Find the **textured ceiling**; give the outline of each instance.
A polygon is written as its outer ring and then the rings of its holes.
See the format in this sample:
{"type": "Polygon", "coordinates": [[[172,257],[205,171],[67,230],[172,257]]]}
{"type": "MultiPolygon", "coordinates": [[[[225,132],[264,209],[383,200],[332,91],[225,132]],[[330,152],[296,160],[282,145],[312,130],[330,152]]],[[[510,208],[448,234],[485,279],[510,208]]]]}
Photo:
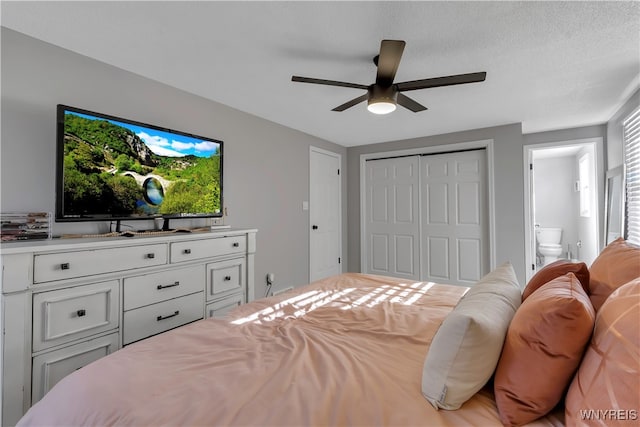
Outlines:
{"type": "Polygon", "coordinates": [[[8,28],[289,127],[347,146],[409,138],[519,122],[527,133],[605,123],[640,84],[640,2],[174,2],[59,2],[1,1],[1,24],[8,28]],[[366,111],[366,102],[340,113],[329,110],[363,93],[361,90],[290,82],[292,75],[370,84],[375,80],[376,69],[372,62],[382,39],[403,39],[407,43],[395,82],[486,70],[486,82],[414,91],[410,96],[430,109],[416,114],[402,108],[387,116],[376,116],[366,111]]]}

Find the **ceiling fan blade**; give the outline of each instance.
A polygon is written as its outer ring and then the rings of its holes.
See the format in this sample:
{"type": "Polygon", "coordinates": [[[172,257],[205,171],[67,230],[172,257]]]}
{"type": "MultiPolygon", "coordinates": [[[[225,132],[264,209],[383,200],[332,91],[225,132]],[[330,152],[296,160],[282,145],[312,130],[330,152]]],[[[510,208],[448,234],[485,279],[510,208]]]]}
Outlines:
{"type": "Polygon", "coordinates": [[[368,93],[353,99],[331,110],[334,111],[341,112],[362,102],[368,99],[368,93]]]}
{"type": "Polygon", "coordinates": [[[405,42],[400,40],[382,40],[379,54],[377,62],[377,69],[376,84],[383,86],[389,86],[393,83],[402,55],[405,46],[405,42]]]}
{"type": "Polygon", "coordinates": [[[427,110],[427,108],[414,100],[399,92],[397,98],[397,103],[402,106],[410,110],[415,113],[416,112],[427,110]]]}
{"type": "Polygon", "coordinates": [[[359,84],[344,82],[329,80],[320,79],[303,77],[297,76],[292,76],[292,81],[297,82],[309,83],[326,85],[352,88],[368,90],[368,86],[359,84]]]}
{"type": "Polygon", "coordinates": [[[484,81],[486,77],[486,72],[473,73],[463,74],[441,77],[410,81],[398,83],[395,85],[400,92],[414,90],[445,86],[479,82],[484,81]]]}

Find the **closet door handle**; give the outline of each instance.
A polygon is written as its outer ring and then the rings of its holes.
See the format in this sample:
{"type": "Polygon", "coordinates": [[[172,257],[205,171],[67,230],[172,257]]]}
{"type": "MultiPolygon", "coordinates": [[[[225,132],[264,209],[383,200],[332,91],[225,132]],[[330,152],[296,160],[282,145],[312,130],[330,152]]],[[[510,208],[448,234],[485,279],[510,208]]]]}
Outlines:
{"type": "Polygon", "coordinates": [[[318,226],[317,225],[313,225],[312,228],[313,230],[317,230],[318,228],[318,226]]]}
{"type": "Polygon", "coordinates": [[[157,316],[157,321],[159,321],[171,318],[176,316],[179,315],[179,310],[177,310],[172,314],[164,316],[157,316]]]}

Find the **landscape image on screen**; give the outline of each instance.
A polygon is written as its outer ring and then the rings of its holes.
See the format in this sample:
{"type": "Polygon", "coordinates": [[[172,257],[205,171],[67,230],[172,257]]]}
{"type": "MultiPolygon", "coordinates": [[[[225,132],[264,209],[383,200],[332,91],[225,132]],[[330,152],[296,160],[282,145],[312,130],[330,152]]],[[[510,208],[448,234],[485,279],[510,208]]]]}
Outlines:
{"type": "Polygon", "coordinates": [[[221,211],[221,142],[98,117],[66,110],[64,116],[64,161],[63,168],[64,216],[69,217],[95,216],[130,217],[185,215],[218,215],[221,211]]]}

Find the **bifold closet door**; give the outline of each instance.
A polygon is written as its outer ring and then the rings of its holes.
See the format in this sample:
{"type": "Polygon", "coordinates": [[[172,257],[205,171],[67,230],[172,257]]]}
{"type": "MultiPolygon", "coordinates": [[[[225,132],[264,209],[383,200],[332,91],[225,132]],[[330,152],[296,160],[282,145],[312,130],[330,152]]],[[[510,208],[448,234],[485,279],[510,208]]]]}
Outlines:
{"type": "Polygon", "coordinates": [[[486,150],[474,150],[469,151],[432,155],[424,155],[421,159],[421,208],[422,234],[421,238],[422,252],[422,279],[437,282],[470,286],[488,272],[489,263],[487,187],[486,158],[486,150]]]}
{"type": "Polygon", "coordinates": [[[364,273],[387,275],[415,280],[420,278],[419,224],[420,218],[419,212],[420,156],[403,157],[371,160],[366,162],[365,231],[364,243],[366,254],[364,273]]]}

